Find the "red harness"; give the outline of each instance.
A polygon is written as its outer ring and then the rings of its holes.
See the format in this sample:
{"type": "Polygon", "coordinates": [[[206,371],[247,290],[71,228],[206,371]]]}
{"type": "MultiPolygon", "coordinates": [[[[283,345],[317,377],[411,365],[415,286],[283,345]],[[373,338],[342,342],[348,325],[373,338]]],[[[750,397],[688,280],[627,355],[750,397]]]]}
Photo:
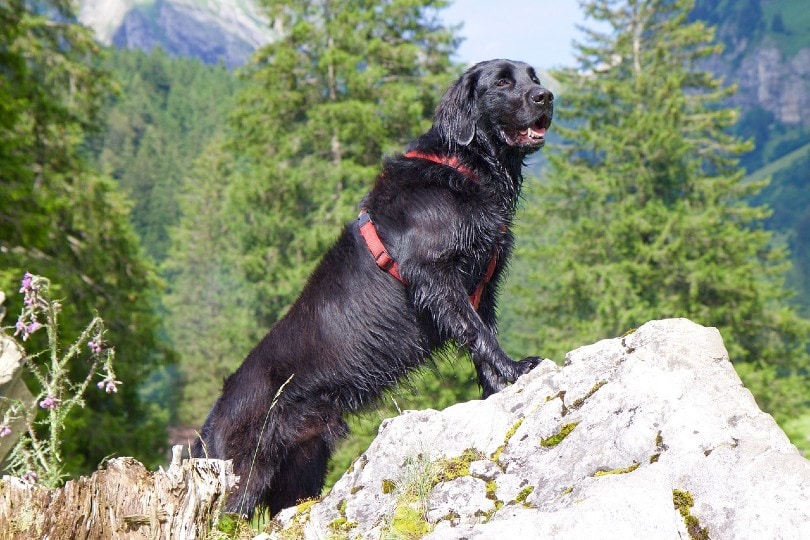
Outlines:
{"type": "MultiPolygon", "coordinates": [[[[387,272],[407,287],[408,282],[401,276],[397,262],[388,252],[375,227],[367,210],[363,209],[358,218],[359,231],[364,240],[378,267],[387,272]]],[[[424,159],[452,167],[474,181],[478,177],[467,167],[461,164],[456,156],[448,157],[414,151],[406,152],[405,157],[424,159]]],[[[474,309],[478,309],[485,287],[493,276],[496,268],[499,250],[495,247],[482,280],[478,284],[469,299],[474,309]]]]}
{"type": "Polygon", "coordinates": [[[421,152],[417,150],[413,150],[406,153],[404,157],[422,159],[449,166],[457,170],[465,176],[474,181],[477,181],[478,177],[471,169],[460,163],[460,160],[455,156],[445,156],[434,154],[429,154],[421,152]]]}

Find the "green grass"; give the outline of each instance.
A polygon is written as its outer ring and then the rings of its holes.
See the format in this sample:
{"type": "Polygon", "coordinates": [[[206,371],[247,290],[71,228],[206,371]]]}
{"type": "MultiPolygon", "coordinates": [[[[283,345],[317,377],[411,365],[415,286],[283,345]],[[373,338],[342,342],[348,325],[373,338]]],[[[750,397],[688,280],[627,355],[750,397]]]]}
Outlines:
{"type": "Polygon", "coordinates": [[[761,3],[764,17],[767,27],[767,36],[775,41],[780,50],[789,58],[793,56],[802,48],[810,47],[810,10],[805,0],[774,0],[761,3]],[[773,18],[776,13],[780,13],[787,33],[776,33],[771,30],[771,25],[773,18]]]}

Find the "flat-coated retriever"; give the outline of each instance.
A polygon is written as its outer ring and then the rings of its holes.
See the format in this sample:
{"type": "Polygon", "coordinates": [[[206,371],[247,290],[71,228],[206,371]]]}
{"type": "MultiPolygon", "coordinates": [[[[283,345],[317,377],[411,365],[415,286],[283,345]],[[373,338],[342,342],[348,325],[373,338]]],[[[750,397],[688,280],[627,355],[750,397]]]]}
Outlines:
{"type": "Polygon", "coordinates": [[[322,488],[328,459],[337,441],[348,433],[343,413],[357,411],[374,402],[408,372],[426,364],[432,352],[450,340],[469,350],[485,398],[536,366],[535,356],[516,362],[501,349],[496,339],[495,301],[497,289],[514,242],[510,230],[521,186],[523,158],[543,146],[553,111],[553,94],[541,85],[532,66],[516,61],[495,60],[475,64],[450,86],[437,107],[432,128],[409,145],[408,153],[386,159],[374,186],[361,203],[361,217],[347,225],[334,246],[325,255],[291,309],[254,348],[237,371],[228,378],[201,431],[192,455],[231,459],[240,478],[238,490],[228,499],[227,510],[251,515],[257,506],[270,508],[271,515],[303,498],[317,496],[322,488]]]}

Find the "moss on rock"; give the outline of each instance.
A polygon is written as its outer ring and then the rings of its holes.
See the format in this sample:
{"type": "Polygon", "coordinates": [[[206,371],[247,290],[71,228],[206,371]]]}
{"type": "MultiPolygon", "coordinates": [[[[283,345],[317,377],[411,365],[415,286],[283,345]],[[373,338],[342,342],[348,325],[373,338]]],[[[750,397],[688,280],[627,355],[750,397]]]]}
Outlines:
{"type": "Polygon", "coordinates": [[[580,422],[574,422],[563,425],[558,432],[551,436],[540,441],[540,445],[547,448],[554,447],[561,443],[577,426],[580,422]]]}
{"type": "Polygon", "coordinates": [[[694,506],[694,499],[690,492],[676,489],[672,491],[674,508],[678,510],[684,521],[688,533],[692,540],[709,540],[708,529],[700,526],[699,520],[691,514],[690,508],[694,506]]]}

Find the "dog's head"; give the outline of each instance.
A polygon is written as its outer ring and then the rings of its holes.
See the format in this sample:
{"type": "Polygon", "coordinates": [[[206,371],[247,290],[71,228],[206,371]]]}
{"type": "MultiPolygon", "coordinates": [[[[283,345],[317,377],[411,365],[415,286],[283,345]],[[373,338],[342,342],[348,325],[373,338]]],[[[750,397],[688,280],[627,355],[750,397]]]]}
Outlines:
{"type": "Polygon", "coordinates": [[[545,142],[545,133],[551,122],[553,114],[553,94],[541,85],[534,69],[526,63],[507,60],[492,60],[479,63],[469,69],[451,85],[438,105],[434,119],[434,126],[443,138],[451,144],[466,146],[471,144],[477,136],[486,137],[494,144],[507,146],[525,155],[542,147],[545,142]]]}

